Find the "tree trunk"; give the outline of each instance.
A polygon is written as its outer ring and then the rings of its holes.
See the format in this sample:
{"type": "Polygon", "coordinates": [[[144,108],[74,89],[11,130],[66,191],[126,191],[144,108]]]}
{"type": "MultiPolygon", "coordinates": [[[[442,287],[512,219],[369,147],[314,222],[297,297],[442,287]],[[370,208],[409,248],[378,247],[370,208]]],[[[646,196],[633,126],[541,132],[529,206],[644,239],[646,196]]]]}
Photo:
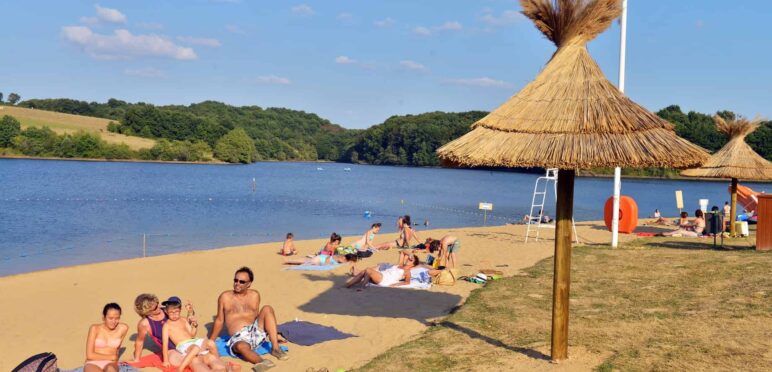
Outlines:
{"type": "Polygon", "coordinates": [[[569,308],[570,270],[571,257],[573,201],[575,170],[562,170],[558,173],[558,178],[555,243],[553,294],[552,334],[551,357],[553,361],[565,360],[568,356],[568,330],[569,308]]]}

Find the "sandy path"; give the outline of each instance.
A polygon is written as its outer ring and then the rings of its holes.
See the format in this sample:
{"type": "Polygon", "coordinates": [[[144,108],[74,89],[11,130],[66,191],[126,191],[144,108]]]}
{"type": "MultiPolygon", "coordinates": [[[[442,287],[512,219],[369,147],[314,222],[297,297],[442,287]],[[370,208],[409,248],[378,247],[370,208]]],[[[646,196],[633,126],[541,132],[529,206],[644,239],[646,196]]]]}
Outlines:
{"type": "MultiPolygon", "coordinates": [[[[232,273],[242,265],[252,267],[256,277],[252,287],[261,293],[263,303],[274,306],[280,322],[298,319],[334,326],[357,337],[305,347],[290,344],[290,361],[277,362],[277,371],[303,371],[310,367],[335,369],[359,366],[386,350],[416,337],[432,319],[444,316],[467,297],[479,285],[463,282],[451,287],[436,286],[428,291],[378,288],[361,292],[340,288],[346,277],[346,268],[339,268],[332,272],[281,271],[283,258],[275,253],[280,246],[279,242],[69,267],[0,278],[0,317],[3,321],[3,335],[0,339],[0,370],[9,370],[30,355],[45,351],[57,353],[60,368],[75,368],[83,363],[88,325],[101,321],[101,307],[108,302],[118,302],[124,309],[122,320],[130,326],[130,333],[123,345],[126,349],[121,359],[131,359],[138,315],[133,311],[133,300],[141,292],[151,292],[163,299],[174,294],[192,301],[201,322],[210,328],[215,313],[217,295],[232,287],[232,273]]],[[[525,225],[421,231],[421,237],[440,237],[449,232],[464,241],[460,256],[462,274],[471,274],[482,268],[497,268],[511,275],[553,254],[553,230],[543,229],[541,235],[549,238],[535,243],[523,243],[525,225]]],[[[610,234],[593,224],[584,223],[577,226],[579,236],[586,242],[598,243],[610,240],[610,234]]],[[[396,251],[377,252],[373,257],[359,264],[363,267],[382,262],[396,262],[396,251]]],[[[324,244],[321,239],[295,243],[302,254],[312,253],[324,244]]],[[[394,239],[395,233],[376,236],[376,243],[394,239]]],[[[353,241],[352,237],[345,237],[344,243],[353,241]]]]}

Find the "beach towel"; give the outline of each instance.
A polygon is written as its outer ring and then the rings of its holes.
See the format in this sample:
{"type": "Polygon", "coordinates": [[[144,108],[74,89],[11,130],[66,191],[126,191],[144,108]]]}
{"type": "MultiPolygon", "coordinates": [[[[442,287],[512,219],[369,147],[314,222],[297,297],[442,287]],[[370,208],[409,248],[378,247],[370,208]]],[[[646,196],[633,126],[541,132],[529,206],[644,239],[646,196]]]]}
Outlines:
{"type": "MultiPolygon", "coordinates": [[[[236,358],[240,358],[238,356],[234,355],[226,345],[229,337],[225,336],[220,336],[214,341],[218,349],[218,353],[222,356],[228,356],[236,358]]],[[[272,343],[266,339],[263,343],[260,344],[257,348],[253,349],[258,355],[264,355],[269,354],[272,348],[272,343]]],[[[286,346],[280,345],[280,349],[285,352],[289,351],[286,346]]]]}
{"type": "Polygon", "coordinates": [[[332,265],[300,265],[290,266],[283,269],[286,270],[290,270],[311,271],[325,271],[332,270],[342,265],[343,264],[334,264],[332,265]]]}
{"type": "MultiPolygon", "coordinates": [[[[139,362],[135,363],[125,363],[129,366],[136,368],[156,368],[161,370],[165,372],[175,372],[178,368],[175,366],[164,367],[163,364],[162,359],[160,354],[150,354],[144,356],[140,358],[139,362]]],[[[187,372],[192,372],[192,370],[188,367],[184,370],[187,372]]],[[[125,364],[122,363],[119,367],[125,364]]],[[[123,370],[120,371],[123,372],[123,370]]]]}
{"type": "Polygon", "coordinates": [[[288,341],[298,345],[309,346],[327,341],[344,339],[357,336],[342,332],[331,326],[325,326],[305,321],[292,321],[278,325],[278,332],[282,334],[288,341]]]}
{"type": "Polygon", "coordinates": [[[651,232],[636,232],[635,234],[640,237],[652,237],[657,235],[657,233],[651,232]]]}

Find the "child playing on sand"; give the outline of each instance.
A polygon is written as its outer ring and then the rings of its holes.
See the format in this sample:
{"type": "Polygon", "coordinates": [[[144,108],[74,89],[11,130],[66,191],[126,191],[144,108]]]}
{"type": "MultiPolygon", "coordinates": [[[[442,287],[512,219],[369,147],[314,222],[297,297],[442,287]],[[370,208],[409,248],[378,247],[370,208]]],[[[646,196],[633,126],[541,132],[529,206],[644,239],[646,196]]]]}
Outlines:
{"type": "MultiPolygon", "coordinates": [[[[198,324],[194,317],[182,318],[180,316],[182,305],[179,297],[172,297],[162,303],[169,318],[164,324],[162,330],[162,341],[163,363],[164,367],[170,367],[169,356],[169,339],[176,345],[176,350],[183,355],[183,359],[178,367],[177,371],[182,372],[190,365],[194,358],[203,355],[207,355],[207,364],[213,367],[216,366],[222,370],[226,368],[226,365],[220,358],[214,341],[203,338],[194,338],[197,332],[198,324]]],[[[186,306],[192,307],[189,303],[186,306]]]]}
{"type": "Polygon", "coordinates": [[[288,256],[297,254],[297,251],[294,245],[294,236],[292,232],[286,234],[286,239],[280,252],[283,256],[288,256]]]}

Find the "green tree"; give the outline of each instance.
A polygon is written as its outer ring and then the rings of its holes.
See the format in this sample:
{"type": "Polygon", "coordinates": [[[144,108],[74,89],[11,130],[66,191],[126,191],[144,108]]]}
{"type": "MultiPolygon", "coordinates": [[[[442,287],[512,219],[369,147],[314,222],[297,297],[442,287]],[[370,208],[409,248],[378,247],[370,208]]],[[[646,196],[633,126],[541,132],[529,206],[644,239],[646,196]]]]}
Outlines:
{"type": "Polygon", "coordinates": [[[20,134],[21,130],[21,126],[19,121],[12,116],[6,115],[0,119],[0,147],[11,147],[13,143],[13,138],[20,134]]]}
{"type": "Polygon", "coordinates": [[[8,96],[8,101],[11,105],[15,105],[21,98],[17,93],[10,93],[8,96]]]}
{"type": "Polygon", "coordinates": [[[50,156],[54,154],[55,148],[59,139],[55,132],[54,132],[48,127],[39,128],[35,127],[30,127],[20,132],[22,133],[15,137],[13,146],[24,154],[30,156],[50,156]]]}
{"type": "Polygon", "coordinates": [[[214,151],[214,156],[219,159],[231,163],[251,163],[257,160],[257,152],[255,147],[255,143],[243,128],[237,128],[230,131],[217,142],[214,151]]]}
{"type": "Polygon", "coordinates": [[[2,92],[0,92],[0,104],[4,103],[3,102],[3,99],[4,97],[2,92]]]}

